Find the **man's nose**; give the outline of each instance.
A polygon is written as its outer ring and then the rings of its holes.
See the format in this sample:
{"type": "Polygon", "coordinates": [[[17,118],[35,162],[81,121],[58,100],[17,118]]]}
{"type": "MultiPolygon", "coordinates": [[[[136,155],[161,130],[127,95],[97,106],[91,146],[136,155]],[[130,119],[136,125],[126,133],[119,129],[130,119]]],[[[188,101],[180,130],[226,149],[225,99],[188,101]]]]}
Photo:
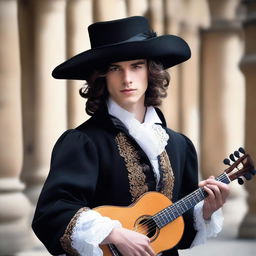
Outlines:
{"type": "Polygon", "coordinates": [[[123,81],[126,86],[129,86],[132,82],[132,76],[130,70],[124,70],[123,73],[123,81]]]}

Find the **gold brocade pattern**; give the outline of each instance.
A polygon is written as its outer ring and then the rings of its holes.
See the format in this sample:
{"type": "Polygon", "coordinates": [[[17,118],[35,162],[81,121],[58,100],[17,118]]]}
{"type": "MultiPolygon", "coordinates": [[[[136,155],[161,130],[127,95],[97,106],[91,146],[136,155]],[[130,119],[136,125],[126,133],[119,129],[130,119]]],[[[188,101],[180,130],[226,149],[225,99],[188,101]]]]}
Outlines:
{"type": "Polygon", "coordinates": [[[119,133],[116,137],[115,139],[117,143],[120,154],[124,159],[128,172],[128,176],[130,187],[130,193],[132,197],[132,201],[136,200],[139,197],[143,194],[148,191],[148,188],[146,184],[146,177],[143,171],[143,168],[139,160],[139,156],[138,152],[123,133],[119,133]]]}
{"type": "Polygon", "coordinates": [[[165,151],[160,154],[160,167],[163,173],[163,186],[160,192],[166,196],[170,199],[172,199],[172,196],[174,184],[174,174],[171,165],[168,155],[166,151],[165,151]]]}
{"type": "Polygon", "coordinates": [[[89,208],[84,207],[84,208],[79,209],[78,211],[71,220],[68,225],[63,236],[60,238],[60,242],[63,249],[68,253],[73,256],[79,256],[79,253],[72,247],[71,242],[72,244],[72,240],[71,236],[73,232],[73,229],[76,224],[77,220],[80,216],[82,212],[87,211],[89,208]]]}

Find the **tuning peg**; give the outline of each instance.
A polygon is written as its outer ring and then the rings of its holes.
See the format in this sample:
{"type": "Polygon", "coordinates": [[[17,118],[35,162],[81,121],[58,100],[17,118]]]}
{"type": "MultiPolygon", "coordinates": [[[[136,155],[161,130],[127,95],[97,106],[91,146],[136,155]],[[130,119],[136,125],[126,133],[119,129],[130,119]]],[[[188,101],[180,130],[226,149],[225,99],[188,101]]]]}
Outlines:
{"type": "Polygon", "coordinates": [[[252,174],[251,173],[247,173],[243,175],[246,179],[247,180],[251,180],[252,178],[252,174]]]}
{"type": "Polygon", "coordinates": [[[240,152],[243,154],[245,154],[245,150],[241,147],[238,149],[239,151],[240,152]]]}
{"type": "Polygon", "coordinates": [[[227,158],[226,157],[223,161],[223,163],[230,166],[231,164],[229,159],[227,158]]]}
{"type": "Polygon", "coordinates": [[[239,151],[235,151],[234,154],[238,159],[240,156],[240,155],[239,151]]]}
{"type": "Polygon", "coordinates": [[[229,156],[231,160],[235,162],[236,161],[234,155],[233,154],[229,154],[231,155],[229,156]]]}
{"type": "Polygon", "coordinates": [[[244,183],[243,179],[239,177],[238,179],[238,183],[241,185],[245,184],[244,183]]]}

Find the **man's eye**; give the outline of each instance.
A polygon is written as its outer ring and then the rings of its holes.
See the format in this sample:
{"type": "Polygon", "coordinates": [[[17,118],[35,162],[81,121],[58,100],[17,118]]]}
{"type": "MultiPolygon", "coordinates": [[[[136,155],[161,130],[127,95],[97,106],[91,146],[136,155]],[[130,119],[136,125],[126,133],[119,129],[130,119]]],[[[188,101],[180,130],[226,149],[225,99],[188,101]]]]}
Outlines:
{"type": "Polygon", "coordinates": [[[113,72],[114,71],[118,71],[120,69],[118,67],[114,66],[113,66],[109,68],[109,71],[113,72]]]}

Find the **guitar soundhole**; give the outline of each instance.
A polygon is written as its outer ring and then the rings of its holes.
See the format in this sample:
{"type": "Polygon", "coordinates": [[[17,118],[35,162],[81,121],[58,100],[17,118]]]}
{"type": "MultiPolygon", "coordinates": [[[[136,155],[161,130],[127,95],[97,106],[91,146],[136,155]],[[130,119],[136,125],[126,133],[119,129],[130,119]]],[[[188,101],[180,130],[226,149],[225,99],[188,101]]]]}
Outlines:
{"type": "Polygon", "coordinates": [[[157,237],[159,233],[159,229],[156,224],[154,220],[153,221],[152,216],[144,215],[145,216],[141,216],[135,223],[135,225],[134,230],[142,234],[146,235],[150,238],[151,242],[155,240],[157,237]]]}

